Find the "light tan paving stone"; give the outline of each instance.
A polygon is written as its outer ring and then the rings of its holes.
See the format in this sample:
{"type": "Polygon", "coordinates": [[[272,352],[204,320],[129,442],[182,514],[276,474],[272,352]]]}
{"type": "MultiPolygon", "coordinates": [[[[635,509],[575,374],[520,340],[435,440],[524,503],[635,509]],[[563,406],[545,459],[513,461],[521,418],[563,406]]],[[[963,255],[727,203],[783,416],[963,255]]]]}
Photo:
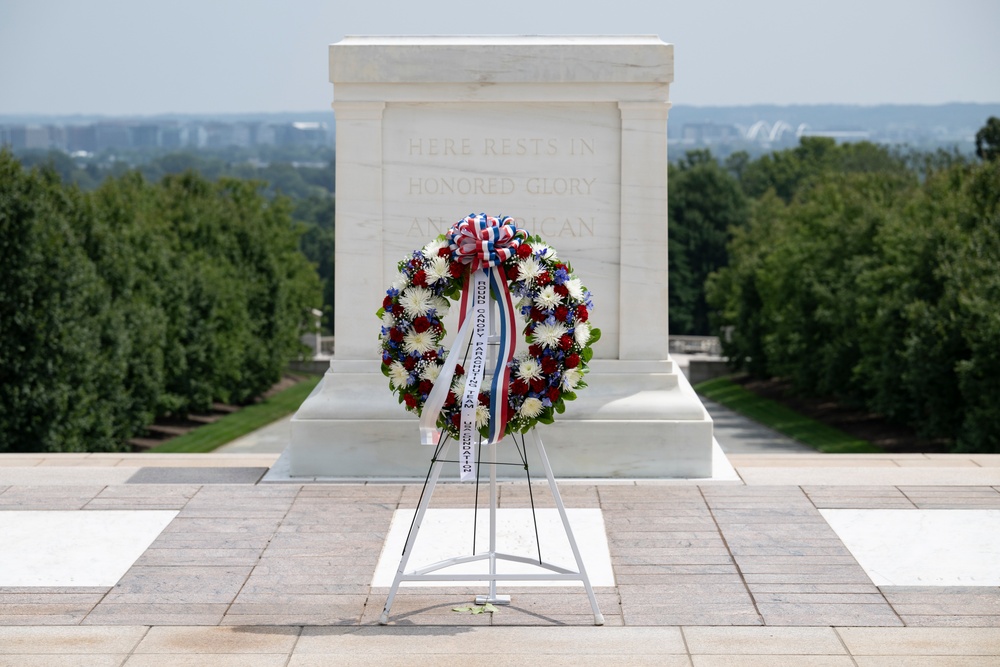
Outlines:
{"type": "Polygon", "coordinates": [[[966,627],[970,628],[983,627],[1000,628],[1000,615],[964,615],[960,616],[942,615],[930,615],[926,616],[905,614],[900,613],[901,618],[907,627],[966,627]]]}
{"type": "Polygon", "coordinates": [[[892,463],[889,467],[828,467],[824,468],[788,467],[775,468],[757,467],[737,467],[739,474],[748,485],[769,484],[804,486],[812,485],[867,486],[882,484],[896,486],[919,485],[954,486],[991,486],[1000,484],[1000,468],[931,468],[915,467],[901,468],[892,463]]]}
{"type": "Polygon", "coordinates": [[[993,666],[1000,662],[977,656],[917,656],[907,655],[905,656],[856,656],[855,660],[858,667],[982,667],[993,666]]]}
{"type": "Polygon", "coordinates": [[[283,654],[231,655],[210,654],[194,655],[139,654],[130,656],[124,667],[284,667],[289,659],[287,654],[283,654]]]}
{"type": "Polygon", "coordinates": [[[783,628],[752,627],[748,628],[684,627],[683,631],[688,650],[692,655],[703,654],[741,655],[745,654],[762,655],[846,655],[846,650],[832,628],[808,627],[783,628]]]}
{"type": "Polygon", "coordinates": [[[754,592],[754,600],[760,604],[804,604],[808,605],[815,604],[885,604],[885,598],[879,593],[764,593],[754,592]]]}
{"type": "Polygon", "coordinates": [[[692,655],[692,662],[694,667],[775,667],[779,665],[783,667],[856,667],[850,656],[844,655],[782,655],[778,661],[771,655],[692,655]]]}
{"type": "Polygon", "coordinates": [[[148,631],[148,627],[132,625],[127,627],[82,627],[78,626],[60,627],[0,627],[0,655],[23,655],[27,654],[48,655],[71,654],[114,654],[127,653],[133,650],[148,631]]]}
{"type": "Polygon", "coordinates": [[[159,654],[202,654],[251,653],[290,653],[300,632],[298,627],[281,628],[244,626],[239,628],[225,627],[152,627],[133,652],[140,654],[146,653],[159,654]]]}
{"type": "Polygon", "coordinates": [[[847,625],[862,626],[903,626],[902,621],[887,603],[871,604],[805,603],[774,603],[757,601],[757,607],[768,626],[843,626],[847,625]]]}
{"type": "Polygon", "coordinates": [[[127,654],[75,654],[53,655],[29,655],[7,656],[0,654],[0,667],[119,667],[123,665],[128,656],[127,654]]]}
{"type": "Polygon", "coordinates": [[[151,547],[145,551],[135,563],[135,567],[144,566],[196,566],[200,565],[209,566],[252,566],[256,564],[263,550],[259,549],[250,549],[228,548],[223,549],[187,547],[181,548],[159,548],[151,547]]]}
{"type": "Polygon", "coordinates": [[[604,628],[589,626],[581,627],[476,628],[457,633],[448,633],[430,628],[392,628],[366,627],[351,629],[304,628],[294,651],[295,655],[321,654],[333,656],[367,654],[371,656],[402,654],[409,655],[463,653],[471,647],[480,655],[540,656],[579,655],[583,646],[587,655],[607,658],[631,654],[665,655],[686,653],[680,630],[675,627],[653,628],[604,628]]]}
{"type": "Polygon", "coordinates": [[[137,604],[124,604],[102,603],[95,607],[82,622],[83,625],[103,626],[124,625],[139,623],[150,625],[218,625],[223,617],[229,604],[175,604],[152,602],[137,604]]]}
{"type": "Polygon", "coordinates": [[[263,536],[269,539],[279,525],[280,519],[268,521],[255,518],[240,517],[202,518],[178,516],[165,528],[161,536],[176,533],[194,538],[195,535],[205,533],[213,535],[223,533],[244,535],[263,536]]]}
{"type": "Polygon", "coordinates": [[[754,595],[779,594],[808,594],[812,593],[861,594],[878,594],[880,589],[870,582],[866,584],[829,584],[775,583],[760,583],[748,584],[749,589],[754,595]]]}
{"type": "Polygon", "coordinates": [[[1000,628],[875,628],[841,627],[837,630],[851,654],[858,656],[866,655],[937,656],[1000,656],[1000,628]]]}
{"type": "Polygon", "coordinates": [[[696,608],[670,607],[645,607],[623,606],[622,611],[626,626],[634,627],[643,626],[665,626],[698,625],[729,626],[755,626],[765,624],[759,614],[751,607],[738,608],[728,604],[719,605],[701,605],[696,608]]]}
{"type": "Polygon", "coordinates": [[[135,472],[134,468],[80,466],[62,467],[53,467],[42,465],[28,467],[0,466],[0,484],[8,485],[65,486],[103,486],[113,484],[123,484],[135,472]]]}
{"type": "Polygon", "coordinates": [[[233,600],[250,573],[251,567],[192,567],[188,566],[170,567],[153,566],[149,567],[133,566],[108,594],[102,604],[113,603],[172,603],[176,604],[197,603],[227,603],[233,600]]]}
{"type": "MultiPolygon", "coordinates": [[[[384,654],[379,656],[377,664],[381,667],[468,667],[470,663],[469,656],[462,654],[424,654],[417,656],[394,654],[384,654]]],[[[334,664],[340,667],[370,666],[372,658],[368,656],[337,656],[336,662],[329,656],[319,654],[297,655],[292,656],[289,667],[328,667],[334,664]]],[[[545,655],[543,664],[547,667],[608,667],[609,661],[607,656],[571,655],[545,655]]],[[[642,655],[630,654],[626,663],[631,667],[690,667],[691,663],[687,655],[642,655]]],[[[521,655],[510,656],[490,656],[489,665],[497,667],[525,667],[525,657],[521,655]]]]}

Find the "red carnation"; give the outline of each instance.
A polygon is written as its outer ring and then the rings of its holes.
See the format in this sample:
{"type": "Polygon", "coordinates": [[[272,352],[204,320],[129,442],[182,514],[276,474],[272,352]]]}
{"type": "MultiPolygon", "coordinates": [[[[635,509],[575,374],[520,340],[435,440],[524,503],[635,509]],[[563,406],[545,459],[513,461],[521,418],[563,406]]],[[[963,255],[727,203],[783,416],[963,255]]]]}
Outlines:
{"type": "Polygon", "coordinates": [[[547,374],[553,374],[557,369],[557,365],[555,360],[551,357],[544,357],[541,363],[542,371],[547,374]]]}
{"type": "Polygon", "coordinates": [[[441,257],[446,257],[450,256],[451,252],[450,247],[446,246],[438,249],[438,256],[441,257]]]}
{"type": "Polygon", "coordinates": [[[390,339],[395,342],[401,342],[404,338],[404,334],[398,328],[392,327],[389,332],[390,339]]]}
{"type": "Polygon", "coordinates": [[[456,278],[461,276],[464,270],[464,265],[459,262],[452,262],[449,267],[449,272],[452,277],[456,278]]]}
{"type": "Polygon", "coordinates": [[[531,380],[530,381],[531,390],[537,393],[542,391],[545,387],[545,381],[540,378],[536,378],[531,380]]]}
{"type": "Polygon", "coordinates": [[[387,295],[386,296],[383,301],[383,307],[387,310],[391,310],[391,307],[393,303],[393,299],[391,296],[387,295]]]}
{"type": "Polygon", "coordinates": [[[421,380],[418,386],[419,390],[422,394],[427,394],[432,390],[433,384],[428,380],[421,380]]]}
{"type": "Polygon", "coordinates": [[[562,269],[567,271],[568,273],[568,266],[564,263],[560,262],[553,265],[556,270],[562,269]]]}
{"type": "Polygon", "coordinates": [[[453,405],[457,401],[457,397],[453,391],[449,391],[444,405],[447,406],[453,405]]]}
{"type": "Polygon", "coordinates": [[[418,402],[416,398],[410,394],[404,394],[404,401],[407,407],[412,409],[417,406],[418,402]]]}
{"type": "Polygon", "coordinates": [[[586,322],[589,316],[587,306],[582,304],[577,307],[576,312],[576,317],[579,321],[586,322]]]}
{"type": "Polygon", "coordinates": [[[546,320],[548,316],[545,312],[540,310],[536,308],[532,308],[530,315],[532,320],[538,322],[542,322],[546,320]]]}
{"type": "Polygon", "coordinates": [[[533,251],[532,247],[527,243],[521,243],[517,250],[517,256],[522,259],[527,257],[531,255],[533,251]]]}
{"type": "Polygon", "coordinates": [[[412,281],[414,285],[425,287],[427,286],[426,277],[426,272],[422,269],[413,274],[412,281]]]}
{"type": "Polygon", "coordinates": [[[416,359],[412,357],[408,356],[403,360],[403,365],[407,370],[411,370],[415,367],[416,363],[416,359]]]}
{"type": "Polygon", "coordinates": [[[555,316],[558,321],[567,321],[569,313],[569,309],[565,306],[558,306],[555,311],[555,316]]]}
{"type": "Polygon", "coordinates": [[[415,319],[412,324],[414,329],[417,333],[421,333],[426,331],[430,326],[430,322],[427,317],[422,316],[415,319]]]}
{"type": "Polygon", "coordinates": [[[506,276],[509,281],[516,281],[519,276],[519,271],[518,266],[515,264],[506,269],[506,276]]]}
{"type": "Polygon", "coordinates": [[[489,394],[483,393],[478,394],[478,400],[479,404],[484,406],[488,406],[490,402],[490,398],[489,394]]]}
{"type": "Polygon", "coordinates": [[[433,360],[437,358],[437,352],[434,350],[430,350],[423,355],[423,358],[429,360],[433,360]]]}
{"type": "Polygon", "coordinates": [[[578,366],[580,362],[580,356],[577,354],[571,354],[567,355],[564,361],[564,366],[568,369],[574,368],[578,366]]]}
{"type": "Polygon", "coordinates": [[[569,335],[563,334],[560,339],[560,346],[562,350],[567,351],[573,346],[573,339],[569,335]]]}
{"type": "Polygon", "coordinates": [[[556,403],[560,397],[560,392],[557,387],[553,387],[548,390],[547,395],[549,399],[552,403],[556,403]]]}
{"type": "Polygon", "coordinates": [[[567,297],[569,293],[568,288],[563,284],[559,284],[554,286],[554,291],[558,294],[563,297],[567,297]]]}
{"type": "Polygon", "coordinates": [[[522,379],[517,379],[511,386],[512,393],[519,396],[524,395],[528,392],[529,388],[529,384],[522,379]]]}
{"type": "Polygon", "coordinates": [[[536,344],[531,344],[529,347],[529,354],[534,357],[539,357],[542,353],[542,349],[540,345],[536,344]]]}
{"type": "Polygon", "coordinates": [[[460,364],[456,364],[454,373],[455,377],[464,375],[465,373],[464,367],[460,364]]]}
{"type": "Polygon", "coordinates": [[[548,284],[551,282],[551,278],[548,272],[540,272],[536,278],[536,284],[543,286],[548,284]]]}
{"type": "Polygon", "coordinates": [[[455,413],[451,418],[451,422],[455,429],[459,429],[461,425],[461,413],[455,413]]]}

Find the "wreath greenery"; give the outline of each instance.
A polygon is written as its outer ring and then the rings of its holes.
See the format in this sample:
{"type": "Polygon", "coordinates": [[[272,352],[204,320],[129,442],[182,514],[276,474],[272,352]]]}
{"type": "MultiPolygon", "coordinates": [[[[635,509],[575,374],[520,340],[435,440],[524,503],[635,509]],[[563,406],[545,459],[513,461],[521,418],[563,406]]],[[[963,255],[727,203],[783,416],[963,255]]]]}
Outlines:
{"type": "MultiPolygon", "coordinates": [[[[524,324],[522,342],[510,365],[507,431],[526,432],[538,423],[549,424],[565,409],[565,402],[576,398],[576,391],[587,386],[584,377],[593,354],[592,348],[602,333],[588,322],[593,305],[591,293],[574,274],[570,264],[559,259],[556,251],[538,236],[528,237],[520,231],[523,240],[513,256],[499,263],[524,324]]],[[[399,276],[389,289],[377,314],[380,319],[381,370],[389,379],[390,387],[407,410],[420,415],[448,354],[442,343],[446,333],[443,323],[452,301],[459,300],[469,266],[458,260],[448,237],[442,234],[421,249],[414,251],[398,263],[399,276]]],[[[465,369],[457,365],[451,387],[437,421],[438,428],[458,438],[465,369]]],[[[490,417],[488,389],[480,391],[475,424],[482,438],[487,436],[490,417]]]]}

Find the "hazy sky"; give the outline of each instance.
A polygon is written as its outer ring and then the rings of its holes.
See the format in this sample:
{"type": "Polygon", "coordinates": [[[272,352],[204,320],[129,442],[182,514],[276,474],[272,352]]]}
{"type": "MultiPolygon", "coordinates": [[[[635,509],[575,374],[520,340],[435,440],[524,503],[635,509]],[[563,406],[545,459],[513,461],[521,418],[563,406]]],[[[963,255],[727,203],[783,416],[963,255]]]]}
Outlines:
{"type": "Polygon", "coordinates": [[[594,9],[582,9],[589,3],[539,0],[466,1],[422,0],[0,0],[0,114],[123,114],[321,111],[329,108],[333,90],[327,79],[327,45],[349,34],[654,34],[675,46],[675,80],[670,97],[676,104],[713,105],[846,103],[850,104],[978,102],[1000,102],[1000,2],[993,0],[755,0],[724,2],[708,0],[604,0],[594,9]]]}

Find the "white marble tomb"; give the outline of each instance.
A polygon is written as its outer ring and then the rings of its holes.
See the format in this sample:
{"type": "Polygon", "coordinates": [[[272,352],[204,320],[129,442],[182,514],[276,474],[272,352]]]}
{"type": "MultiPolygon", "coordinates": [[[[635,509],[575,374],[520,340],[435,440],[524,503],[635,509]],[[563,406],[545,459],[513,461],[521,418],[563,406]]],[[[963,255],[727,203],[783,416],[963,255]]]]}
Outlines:
{"type": "Polygon", "coordinates": [[[712,421],[668,353],[667,252],[667,122],[674,47],[651,36],[628,37],[350,37],[330,46],[330,79],[334,86],[336,129],[336,239],[335,354],[325,378],[294,416],[288,458],[291,476],[364,477],[416,477],[425,473],[431,451],[419,444],[416,418],[399,406],[379,368],[377,309],[403,255],[420,247],[468,213],[508,214],[556,248],[595,295],[592,323],[602,330],[586,388],[542,435],[556,474],[565,477],[711,477],[713,449],[712,421]]]}

